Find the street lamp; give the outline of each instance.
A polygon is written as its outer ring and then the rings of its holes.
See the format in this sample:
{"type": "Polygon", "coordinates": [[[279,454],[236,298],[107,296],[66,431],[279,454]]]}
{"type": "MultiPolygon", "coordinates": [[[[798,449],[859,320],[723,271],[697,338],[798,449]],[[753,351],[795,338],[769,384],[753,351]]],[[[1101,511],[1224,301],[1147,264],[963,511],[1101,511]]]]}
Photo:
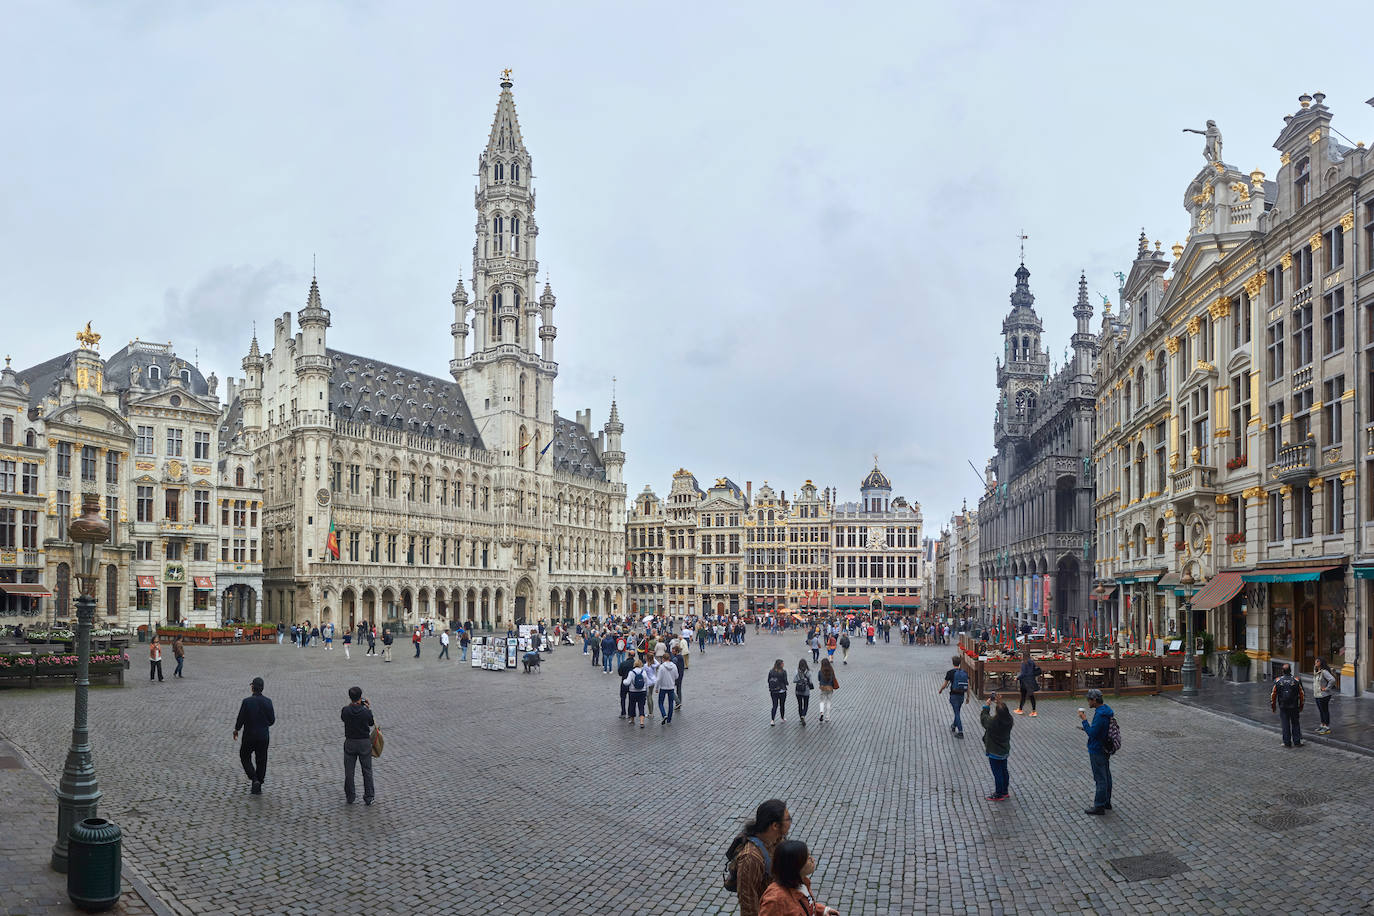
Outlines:
{"type": "Polygon", "coordinates": [[[1196,592],[1195,586],[1201,587],[1203,580],[1195,580],[1186,566],[1180,580],[1180,585],[1188,594],[1183,606],[1185,617],[1185,652],[1181,672],[1182,689],[1181,696],[1194,697],[1198,692],[1193,630],[1194,629],[1192,599],[1196,592]]]}
{"type": "Polygon", "coordinates": [[[73,825],[97,815],[98,800],[102,797],[94,771],[87,724],[90,646],[101,545],[110,538],[110,526],[100,515],[100,496],[94,493],[84,493],[82,504],[82,515],[69,525],[69,537],[76,544],[79,591],[76,603],[78,621],[76,632],[78,663],[75,685],[75,712],[71,741],[56,795],[58,802],[57,840],[52,849],[51,867],[60,874],[68,871],[68,834],[73,825]]]}

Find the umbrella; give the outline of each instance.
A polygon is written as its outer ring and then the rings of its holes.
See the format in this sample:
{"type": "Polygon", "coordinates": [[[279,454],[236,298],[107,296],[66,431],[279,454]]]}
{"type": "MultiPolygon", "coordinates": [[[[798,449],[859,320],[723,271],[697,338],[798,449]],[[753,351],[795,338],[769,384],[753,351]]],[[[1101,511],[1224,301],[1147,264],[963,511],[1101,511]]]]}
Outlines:
{"type": "Polygon", "coordinates": [[[580,618],[581,622],[585,622],[589,620],[590,618],[590,614],[585,614],[580,618]]]}
{"type": "Polygon", "coordinates": [[[649,615],[643,618],[643,624],[647,626],[648,625],[655,620],[654,615],[649,615]]]}

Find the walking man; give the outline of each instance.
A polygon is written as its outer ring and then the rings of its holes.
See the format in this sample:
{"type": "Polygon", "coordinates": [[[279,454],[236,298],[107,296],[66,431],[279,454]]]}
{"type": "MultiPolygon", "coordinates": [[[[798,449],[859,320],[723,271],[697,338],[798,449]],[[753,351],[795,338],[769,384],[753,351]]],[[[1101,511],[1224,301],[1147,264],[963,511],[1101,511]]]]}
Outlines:
{"type": "Polygon", "coordinates": [[[365,805],[372,805],[375,795],[372,765],[372,751],[371,730],[375,723],[369,702],[363,698],[361,687],[353,686],[348,689],[350,704],[342,708],[341,715],[345,733],[344,752],[345,781],[344,786],[346,804],[352,804],[356,801],[355,772],[357,764],[361,764],[364,791],[363,798],[365,805]]]}
{"type": "Polygon", "coordinates": [[[1285,747],[1303,747],[1300,719],[1300,714],[1305,702],[1305,695],[1301,682],[1291,675],[1291,664],[1282,664],[1280,676],[1275,679],[1270,698],[1271,710],[1278,712],[1282,726],[1282,740],[1285,747]]]}
{"type": "Polygon", "coordinates": [[[183,678],[182,670],[184,662],[184,645],[181,635],[176,635],[173,641],[173,652],[176,663],[174,671],[174,677],[183,678]]]}
{"type": "Polygon", "coordinates": [[[416,627],[413,632],[412,639],[415,651],[414,658],[419,659],[420,657],[420,653],[422,634],[420,627],[416,627]]]}
{"type": "Polygon", "coordinates": [[[449,632],[446,628],[440,636],[441,649],[437,658],[444,659],[450,659],[449,652],[450,639],[449,632]]]}
{"type": "Polygon", "coordinates": [[[1115,712],[1105,704],[1102,691],[1096,688],[1087,690],[1086,698],[1090,708],[1094,711],[1092,722],[1088,721],[1086,711],[1079,710],[1081,725],[1087,736],[1087,745],[1095,788],[1094,805],[1084,811],[1090,815],[1101,815],[1112,808],[1112,778],[1110,770],[1110,757],[1108,751],[1108,731],[1115,712]]]}
{"type": "Polygon", "coordinates": [[[383,646],[383,657],[385,663],[391,663],[392,647],[394,641],[391,629],[384,629],[382,638],[383,646]]]}
{"type": "Polygon", "coordinates": [[[961,708],[964,701],[969,684],[968,674],[962,667],[962,659],[956,655],[951,658],[953,667],[944,675],[944,682],[937,693],[943,693],[947,687],[950,691],[950,703],[953,709],[953,722],[950,727],[950,731],[958,738],[964,738],[961,716],[961,708]]]}
{"type": "Polygon", "coordinates": [[[242,701],[232,736],[237,741],[241,730],[244,734],[239,753],[241,764],[252,785],[251,794],[262,794],[262,786],[265,779],[271,726],[275,724],[275,715],[271,700],[263,695],[264,683],[262,677],[255,677],[250,684],[251,695],[242,701]]]}
{"type": "Polygon", "coordinates": [[[847,659],[850,647],[850,637],[846,634],[842,634],[839,641],[842,652],[842,664],[847,665],[847,659]]]}

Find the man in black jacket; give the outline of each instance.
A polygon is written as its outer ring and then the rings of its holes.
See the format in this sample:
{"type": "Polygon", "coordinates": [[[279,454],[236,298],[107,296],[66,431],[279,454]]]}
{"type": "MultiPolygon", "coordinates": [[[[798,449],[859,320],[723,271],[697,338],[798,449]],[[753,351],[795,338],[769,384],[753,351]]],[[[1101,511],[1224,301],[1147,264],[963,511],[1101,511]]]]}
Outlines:
{"type": "Polygon", "coordinates": [[[635,667],[635,660],[633,655],[628,655],[620,664],[617,669],[617,673],[620,684],[620,705],[621,711],[620,718],[624,720],[627,716],[627,700],[630,689],[623,681],[635,667]]]}
{"type": "Polygon", "coordinates": [[[361,687],[354,686],[349,688],[350,704],[342,708],[341,715],[345,733],[344,748],[345,780],[344,790],[347,804],[353,804],[356,800],[355,777],[355,763],[361,763],[364,787],[363,801],[367,805],[372,805],[375,795],[373,777],[371,731],[375,723],[369,702],[363,698],[361,687]]]}
{"type": "Polygon", "coordinates": [[[234,729],[233,738],[238,741],[240,730],[244,733],[240,749],[240,758],[244,771],[252,783],[251,794],[262,794],[262,785],[265,779],[270,731],[270,726],[275,725],[275,715],[271,700],[263,695],[264,683],[262,677],[255,677],[251,683],[251,695],[242,701],[234,729]]]}

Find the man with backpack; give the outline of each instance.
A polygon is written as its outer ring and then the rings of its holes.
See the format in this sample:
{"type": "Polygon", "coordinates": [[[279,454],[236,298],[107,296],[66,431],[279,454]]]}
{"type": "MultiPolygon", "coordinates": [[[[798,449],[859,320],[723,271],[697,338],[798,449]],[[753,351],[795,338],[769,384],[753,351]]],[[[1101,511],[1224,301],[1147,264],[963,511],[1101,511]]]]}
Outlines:
{"type": "Polygon", "coordinates": [[[937,693],[943,693],[947,687],[950,691],[950,702],[953,709],[954,718],[949,730],[959,739],[964,737],[961,715],[961,708],[966,696],[969,683],[968,673],[962,668],[962,659],[957,655],[951,658],[953,667],[944,675],[944,682],[937,693]]]}
{"type": "Polygon", "coordinates": [[[1275,680],[1270,698],[1271,710],[1278,712],[1282,726],[1282,739],[1284,747],[1302,747],[1303,743],[1299,717],[1305,702],[1305,695],[1301,682],[1292,676],[1290,664],[1284,663],[1281,668],[1281,673],[1275,680]]]}
{"type": "Polygon", "coordinates": [[[785,803],[777,799],[771,799],[759,805],[754,818],[745,824],[743,832],[735,838],[727,851],[727,862],[724,880],[724,888],[737,894],[741,916],[758,916],[760,901],[771,879],[773,854],[790,829],[792,819],[785,803]]]}
{"type": "Polygon", "coordinates": [[[1093,720],[1089,723],[1086,710],[1079,709],[1081,726],[1087,735],[1087,746],[1095,788],[1095,795],[1092,807],[1085,809],[1085,813],[1091,815],[1102,815],[1112,808],[1112,779],[1110,769],[1110,757],[1119,747],[1119,733],[1116,729],[1113,710],[1105,704],[1102,690],[1095,688],[1087,690],[1086,698],[1090,708],[1094,710],[1093,720]]]}
{"type": "Polygon", "coordinates": [[[628,712],[632,725],[636,716],[639,720],[639,728],[645,728],[645,714],[650,674],[639,660],[632,656],[625,661],[634,661],[633,666],[622,682],[628,690],[628,712]]]}
{"type": "Polygon", "coordinates": [[[849,636],[846,634],[842,634],[839,640],[839,642],[842,652],[842,664],[847,665],[847,661],[850,645],[851,645],[849,636]]]}

